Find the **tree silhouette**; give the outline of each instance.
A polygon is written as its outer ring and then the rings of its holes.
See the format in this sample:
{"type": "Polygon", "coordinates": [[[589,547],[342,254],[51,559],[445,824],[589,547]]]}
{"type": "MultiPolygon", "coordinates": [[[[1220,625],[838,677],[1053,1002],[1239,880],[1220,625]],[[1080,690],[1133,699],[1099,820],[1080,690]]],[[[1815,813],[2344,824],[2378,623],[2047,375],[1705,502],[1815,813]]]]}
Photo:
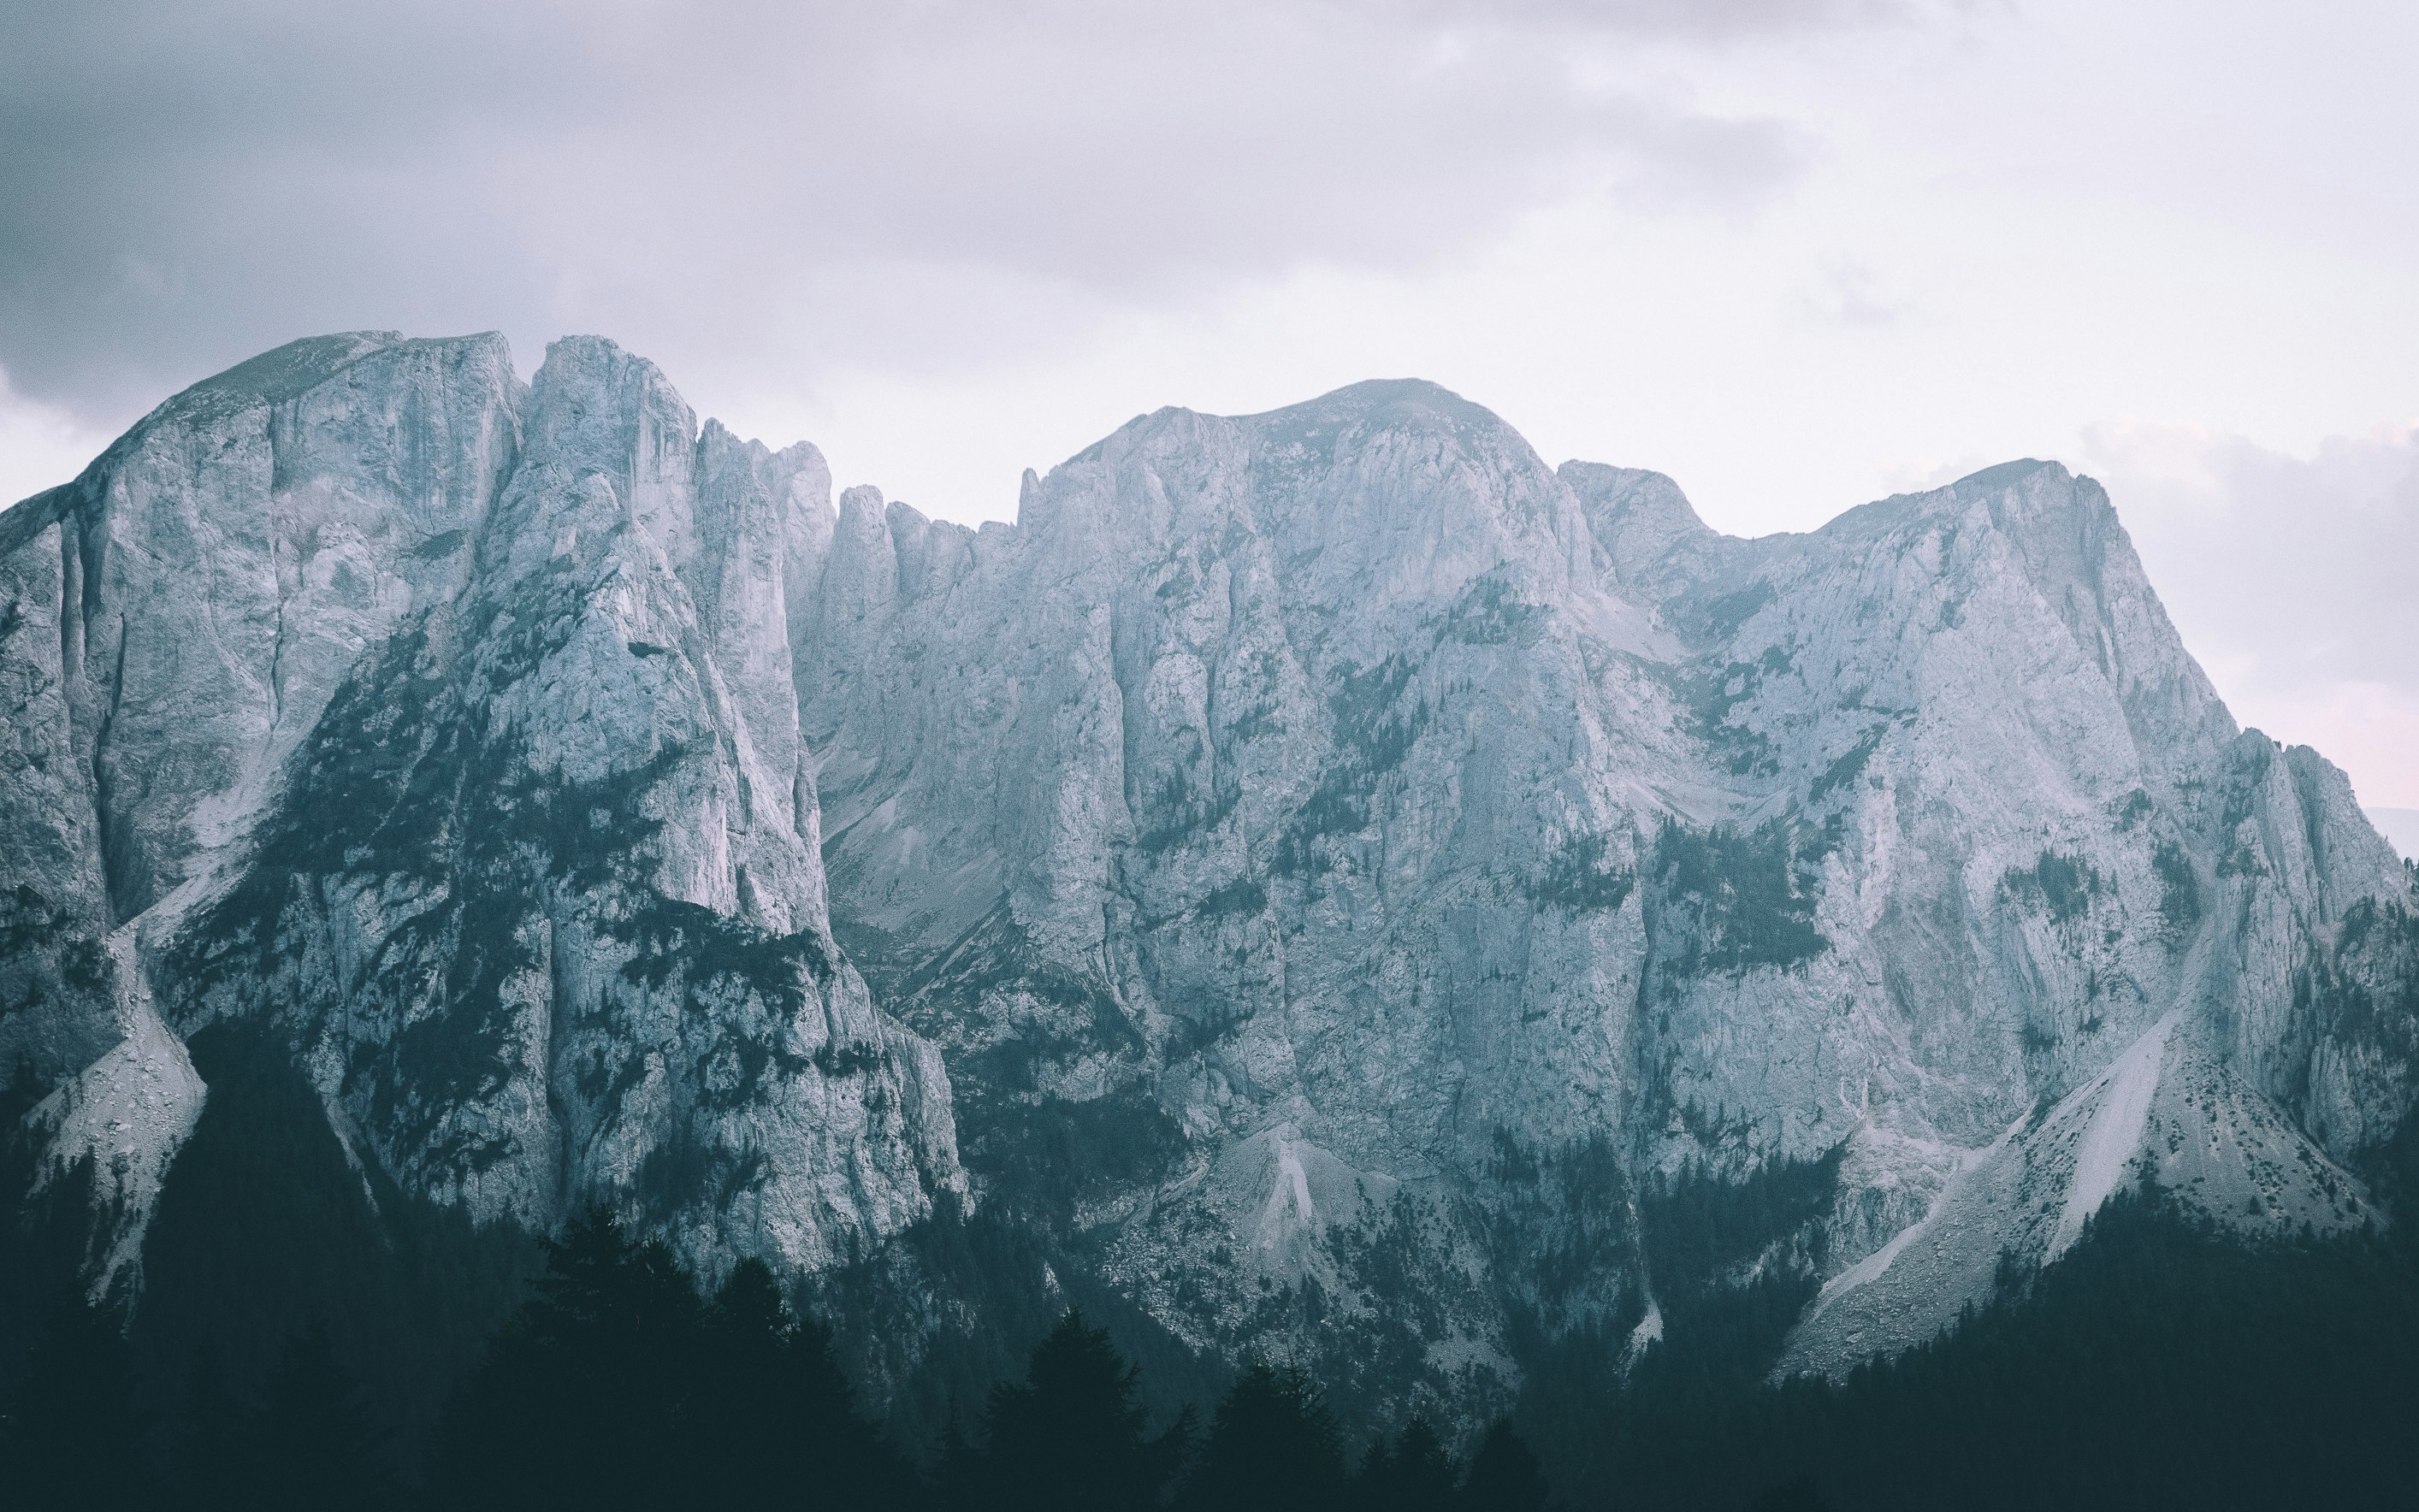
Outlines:
{"type": "Polygon", "coordinates": [[[121,1305],[89,1302],[78,1288],[62,1293],[44,1319],[28,1350],[26,1366],[0,1429],[0,1482],[13,1504],[28,1507],[72,1507],[109,1512],[144,1505],[155,1491],[142,1447],[147,1422],[136,1406],[136,1363],[125,1336],[121,1305]]]}
{"type": "Polygon", "coordinates": [[[430,1482],[439,1500],[464,1504],[594,1509],[672,1501],[698,1472],[680,1454],[685,1402],[699,1376],[705,1311],[691,1280],[661,1242],[633,1242],[611,1214],[598,1207],[572,1220],[561,1240],[546,1244],[547,1269],[532,1285],[537,1295],[516,1311],[445,1412],[431,1458],[430,1482]]]}
{"type": "Polygon", "coordinates": [[[929,1488],[934,1505],[941,1508],[978,1506],[989,1500],[983,1452],[965,1431],[954,1399],[938,1435],[931,1465],[929,1488]]]}
{"type": "Polygon", "coordinates": [[[1256,1512],[1331,1512],[1346,1489],[1346,1470],[1339,1425],[1308,1377],[1297,1368],[1277,1369],[1258,1361],[1249,1365],[1218,1406],[1196,1466],[1179,1503],[1201,1512],[1244,1507],[1256,1512]]]}
{"type": "Polygon", "coordinates": [[[399,1497],[382,1456],[386,1435],[373,1425],[361,1403],[357,1383],[337,1363],[326,1328],[316,1321],[288,1341],[261,1388],[259,1409],[252,1427],[244,1479],[250,1485],[249,1505],[270,1512],[310,1512],[332,1506],[365,1508],[398,1504],[399,1497]]]}
{"type": "Polygon", "coordinates": [[[1163,1436],[1148,1436],[1135,1375],[1102,1331],[1086,1326],[1080,1313],[1071,1310],[1032,1351],[1025,1382],[994,1385],[986,1403],[979,1449],[945,1450],[939,1475],[945,1489],[974,1489],[978,1479],[982,1503],[1010,1512],[1135,1512],[1158,1506],[1162,1491],[1179,1467],[1190,1430],[1189,1415],[1163,1436]]]}
{"type": "Polygon", "coordinates": [[[1507,1420],[1499,1418],[1487,1430],[1472,1458],[1461,1499],[1469,1512],[1539,1512],[1548,1504],[1548,1485],[1534,1455],[1507,1420]]]}
{"type": "Polygon", "coordinates": [[[739,1263],[719,1291],[705,1319],[703,1372],[686,1406],[683,1451],[704,1495],[736,1504],[773,1505],[804,1501],[833,1510],[893,1505],[913,1489],[907,1465],[858,1410],[831,1350],[829,1330],[818,1322],[798,1320],[790,1311],[768,1267],[753,1257],[739,1263]]]}
{"type": "Polygon", "coordinates": [[[1372,1512],[1447,1512],[1455,1506],[1461,1467],[1424,1415],[1415,1414],[1397,1437],[1380,1437],[1367,1452],[1359,1480],[1359,1504],[1372,1512]]]}

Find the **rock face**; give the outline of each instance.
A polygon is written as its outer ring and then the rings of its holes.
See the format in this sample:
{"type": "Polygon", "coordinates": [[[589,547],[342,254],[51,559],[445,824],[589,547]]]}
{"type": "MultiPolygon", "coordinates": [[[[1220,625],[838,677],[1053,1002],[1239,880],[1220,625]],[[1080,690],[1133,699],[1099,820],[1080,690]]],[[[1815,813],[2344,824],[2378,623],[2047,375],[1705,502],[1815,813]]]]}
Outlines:
{"type": "Polygon", "coordinates": [[[371,333],[287,347],[170,400],[75,483],[9,512],[8,677],[17,699],[2,821],[20,841],[0,1051],[61,1087],[31,1117],[61,1123],[52,1169],[88,1150],[132,1163],[109,1255],[132,1259],[146,1193],[204,1094],[176,1038],[230,1014],[272,1021],[320,1090],[338,1135],[410,1192],[542,1230],[597,1197],[639,1212],[709,1268],[758,1252],[798,1267],[827,1264],[846,1242],[893,1232],[963,1187],[940,1057],[877,1010],[829,936],[811,766],[799,737],[787,642],[788,536],[827,496],[821,458],[808,447],[775,455],[695,421],[654,368],[592,338],[562,342],[525,391],[499,337],[421,343],[371,333]],[[87,1134],[98,1068],[114,1087],[158,1086],[162,1117],[87,1134]]]}
{"type": "Polygon", "coordinates": [[[2142,1171],[2243,1227],[2355,1225],[2374,1213],[2357,1176],[2410,1112],[2419,976],[2411,880],[2322,759],[2237,730],[2169,625],[2099,486],[2032,461],[1854,510],[1814,534],[1736,541],[1704,529],[1668,478],[1584,463],[1550,470],[1496,417],[1428,384],[1372,382],[1265,416],[1148,415],[1025,487],[1017,524],[969,531],[829,481],[811,447],[773,454],[693,419],[653,368],[591,337],[560,342],[525,393],[499,340],[352,335],[287,347],[171,400],[72,484],[0,515],[0,680],[10,704],[0,818],[13,873],[0,953],[0,1051],[30,1078],[48,1162],[118,1172],[96,1264],[138,1265],[144,1211],[205,1094],[178,1039],[227,1016],[276,1025],[348,1147],[417,1195],[538,1228],[595,1197],[616,1202],[711,1270],[747,1253],[820,1274],[972,1205],[1043,1237],[1045,1250],[1210,1355],[1282,1347],[1357,1400],[1498,1401],[1548,1354],[1656,1335],[1670,1299],[1784,1274],[1812,1301],[1783,1361],[1826,1369],[1924,1335],[1989,1287],[2002,1250],[2046,1264],[2115,1187],[2142,1171]],[[1714,1244],[1689,1227],[1722,1193],[1786,1191],[1714,1244]]]}

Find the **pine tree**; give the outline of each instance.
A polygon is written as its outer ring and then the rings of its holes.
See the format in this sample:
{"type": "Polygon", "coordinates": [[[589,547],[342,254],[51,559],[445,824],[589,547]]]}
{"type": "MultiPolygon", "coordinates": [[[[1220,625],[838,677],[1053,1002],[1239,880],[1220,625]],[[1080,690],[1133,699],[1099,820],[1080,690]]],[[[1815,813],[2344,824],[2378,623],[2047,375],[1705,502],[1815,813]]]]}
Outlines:
{"type": "Polygon", "coordinates": [[[136,1405],[136,1363],[124,1335],[122,1304],[90,1303],[78,1288],[62,1294],[47,1315],[28,1350],[24,1373],[10,1402],[0,1443],[0,1480],[14,1505],[69,1507],[105,1512],[144,1505],[155,1490],[143,1448],[147,1424],[136,1405]]]}
{"type": "Polygon", "coordinates": [[[596,1208],[571,1221],[561,1240],[547,1243],[547,1269],[532,1285],[537,1294],[515,1314],[447,1410],[432,1454],[429,1479],[437,1499],[449,1504],[597,1509],[667,1504],[696,1471],[680,1451],[685,1402],[704,1371],[704,1307],[693,1283],[662,1242],[633,1242],[610,1213],[596,1208]]]}
{"type": "Polygon", "coordinates": [[[213,1341],[197,1346],[187,1378],[179,1436],[179,1489],[184,1503],[195,1512],[239,1512],[253,1505],[254,1422],[227,1375],[223,1353],[213,1341]]]}
{"type": "Polygon", "coordinates": [[[1415,1414],[1396,1438],[1379,1438],[1367,1454],[1359,1481],[1358,1504],[1373,1512],[1446,1512],[1455,1505],[1461,1467],[1424,1415],[1415,1414]]]}
{"type": "Polygon", "coordinates": [[[1472,1459],[1460,1500],[1467,1512],[1542,1512],[1548,1501],[1548,1487],[1535,1456],[1504,1418],[1491,1424],[1472,1459]]]}
{"type": "Polygon", "coordinates": [[[1248,1366],[1219,1405],[1194,1471],[1179,1503],[1202,1512],[1245,1507],[1255,1512],[1331,1512],[1347,1488],[1340,1426],[1309,1378],[1295,1367],[1279,1370],[1257,1362],[1248,1366]]]}
{"type": "Polygon", "coordinates": [[[261,1387],[259,1410],[249,1436],[251,1504],[264,1512],[311,1512],[329,1507],[371,1508],[397,1504],[399,1499],[383,1457],[386,1434],[374,1426],[362,1405],[357,1383],[338,1364],[326,1327],[315,1321],[288,1342],[261,1387]]]}
{"type": "Polygon", "coordinates": [[[984,1505],[992,1497],[981,1449],[966,1432],[955,1398],[943,1424],[931,1463],[928,1489],[934,1506],[948,1509],[984,1505]]]}
{"type": "Polygon", "coordinates": [[[697,1393],[686,1402],[683,1439],[699,1455],[701,1469],[719,1495],[754,1501],[774,1499],[778,1490],[775,1465],[800,1419],[814,1409],[795,1399],[802,1394],[787,1367],[794,1324],[766,1267],[751,1259],[734,1269],[705,1319],[710,1364],[697,1393]]]}
{"type": "Polygon", "coordinates": [[[987,1504],[1005,1512],[1139,1512],[1158,1506],[1161,1492],[1179,1464],[1189,1421],[1156,1438],[1148,1436],[1135,1372],[1120,1357],[1105,1332],[1086,1326],[1080,1313],[1071,1311],[1032,1352],[1025,1382],[994,1386],[986,1406],[978,1461],[987,1504]]]}
{"type": "Polygon", "coordinates": [[[912,1480],[904,1462],[862,1414],[832,1352],[828,1328],[791,1314],[768,1266],[752,1257],[740,1263],[720,1289],[706,1319],[705,1371],[687,1402],[682,1449],[711,1498],[739,1504],[777,1505],[807,1499],[834,1512],[889,1505],[907,1493],[912,1480]],[[801,1476],[801,1466],[814,1466],[812,1476],[801,1476]]]}

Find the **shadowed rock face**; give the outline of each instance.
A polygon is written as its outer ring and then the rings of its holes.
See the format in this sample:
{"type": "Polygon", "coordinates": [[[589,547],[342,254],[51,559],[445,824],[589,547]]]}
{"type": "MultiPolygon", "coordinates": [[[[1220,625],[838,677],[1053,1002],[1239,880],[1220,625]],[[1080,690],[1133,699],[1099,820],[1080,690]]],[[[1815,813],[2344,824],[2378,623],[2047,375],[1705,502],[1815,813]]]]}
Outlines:
{"type": "Polygon", "coordinates": [[[2409,879],[2322,759],[2237,729],[2174,634],[2099,486],[2051,464],[2014,463],[1790,537],[1719,537],[1659,474],[1540,459],[1495,416],[1426,383],[1367,383],[1264,416],[1148,415],[1025,487],[1017,524],[967,531],[830,482],[811,447],[773,454],[693,418],[654,368],[593,337],[560,342],[525,392],[498,340],[352,335],[288,347],[171,400],[74,483],[0,516],[0,681],[10,702],[0,831],[18,865],[0,949],[0,1051],[39,1079],[54,1158],[125,1156],[112,1254],[131,1264],[146,1202],[204,1094],[177,1038],[222,1015],[274,1023],[349,1147],[416,1194],[541,1227],[592,1196],[615,1200],[711,1269],[747,1253],[818,1272],[964,1199],[987,1205],[1203,1350],[1284,1347],[1360,1401],[1420,1393],[1472,1407],[1499,1399],[1556,1339],[1653,1334],[1662,1295],[1779,1271],[1824,1287],[1790,1358],[1831,1368],[1961,1305],[2009,1247],[2049,1261],[2094,1204],[2140,1168],[2245,1226],[2368,1216],[2355,1170],[2408,1114],[2418,960],[2409,879]],[[1679,1231],[1721,1193],[1798,1191],[1711,1242],[1679,1231]],[[157,1117],[96,1119],[140,1080],[157,1117]]]}

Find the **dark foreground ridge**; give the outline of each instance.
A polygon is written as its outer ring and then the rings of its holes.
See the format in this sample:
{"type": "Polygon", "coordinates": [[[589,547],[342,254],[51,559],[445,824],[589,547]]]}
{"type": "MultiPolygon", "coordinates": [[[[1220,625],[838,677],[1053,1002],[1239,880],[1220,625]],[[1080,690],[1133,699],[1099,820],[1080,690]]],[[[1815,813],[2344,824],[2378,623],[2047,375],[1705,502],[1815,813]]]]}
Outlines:
{"type": "Polygon", "coordinates": [[[2405,1504],[2419,1485],[2419,1446],[2406,1429],[2419,1399],[2419,1267],[2410,1250],[2375,1237],[2243,1245],[2144,1188],[2104,1208],[2072,1256],[1933,1342],[1838,1382],[1764,1380],[1779,1336],[1753,1306],[1684,1319],[1622,1379],[1591,1378],[1584,1365],[1533,1380],[1518,1417],[1463,1433],[1421,1415],[1356,1440],[1305,1372],[1256,1360],[1232,1378],[1210,1413],[1151,1412],[1144,1377],[1081,1312],[1065,1312],[1030,1349],[1021,1373],[960,1404],[929,1438],[911,1443],[865,1415],[825,1325],[793,1316],[768,1267],[744,1261],[710,1298],[661,1242],[634,1241],[602,1211],[573,1222],[421,1441],[398,1432],[316,1322],[286,1337],[258,1374],[231,1373],[216,1342],[204,1341],[174,1381],[146,1370],[126,1337],[122,1305],[61,1296],[31,1345],[0,1419],[0,1480],[32,1505],[132,1509],[167,1494],[192,1508],[812,1506],[840,1512],[989,1506],[1014,1512],[1212,1512],[1225,1508],[1433,1512],[1543,1512],[1543,1508],[2018,1509],[2405,1504]]]}
{"type": "Polygon", "coordinates": [[[1305,1373],[1256,1361],[1239,1373],[1205,1423],[1190,1407],[1154,1425],[1138,1373],[1080,1312],[1068,1311],[1032,1349],[1021,1381],[1001,1381],[913,1454],[863,1414],[822,1323],[794,1318],[763,1263],[744,1260],[710,1299],[662,1242],[633,1241],[609,1212],[593,1211],[542,1245],[546,1265],[453,1394],[424,1445],[401,1442],[316,1323],[285,1340],[262,1376],[239,1384],[214,1343],[195,1349],[175,1410],[157,1418],[150,1443],[126,1440],[162,1383],[145,1380],[117,1305],[63,1294],[35,1337],[0,1424],[0,1476],[28,1505],[138,1508],[173,1490],[178,1504],[203,1508],[819,1506],[840,1511],[982,1506],[1030,1512],[1358,1507],[1543,1512],[1548,1492],[1533,1455],[1506,1421],[1488,1427],[1465,1460],[1424,1416],[1367,1444],[1353,1469],[1341,1424],[1305,1373]]]}

